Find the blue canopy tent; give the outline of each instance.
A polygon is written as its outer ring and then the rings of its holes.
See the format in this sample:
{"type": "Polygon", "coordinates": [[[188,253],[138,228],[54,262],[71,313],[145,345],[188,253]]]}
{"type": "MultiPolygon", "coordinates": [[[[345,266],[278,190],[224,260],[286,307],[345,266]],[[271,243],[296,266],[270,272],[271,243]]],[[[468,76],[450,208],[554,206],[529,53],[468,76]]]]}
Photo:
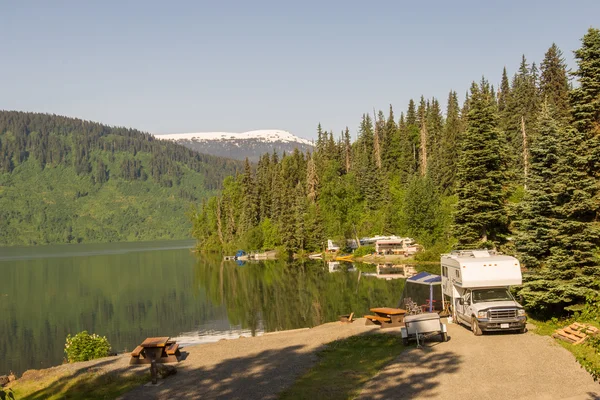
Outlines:
{"type": "Polygon", "coordinates": [[[406,280],[403,292],[400,301],[399,308],[403,308],[406,298],[411,298],[412,301],[420,305],[428,305],[428,312],[441,311],[442,307],[442,299],[441,284],[442,280],[440,275],[431,274],[427,272],[421,272],[406,280]]]}

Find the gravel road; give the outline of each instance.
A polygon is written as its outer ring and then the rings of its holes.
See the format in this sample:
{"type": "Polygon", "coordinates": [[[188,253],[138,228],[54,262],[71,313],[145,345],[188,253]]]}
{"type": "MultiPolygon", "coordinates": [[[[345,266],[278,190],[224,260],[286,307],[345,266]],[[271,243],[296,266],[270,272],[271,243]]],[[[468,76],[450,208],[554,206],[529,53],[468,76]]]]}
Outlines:
{"type": "Polygon", "coordinates": [[[365,326],[365,319],[359,319],[350,325],[337,322],[321,325],[311,329],[304,329],[233,340],[224,340],[219,342],[186,347],[187,358],[177,364],[177,374],[164,380],[157,386],[143,385],[119,398],[125,400],[172,399],[276,399],[278,393],[289,386],[316,362],[315,350],[329,342],[350,336],[380,330],[375,326],[365,326]]]}
{"type": "MultiPolygon", "coordinates": [[[[487,334],[476,338],[468,329],[458,325],[448,324],[450,341],[445,343],[430,342],[420,349],[413,347],[406,350],[367,384],[360,395],[359,399],[539,399],[543,400],[556,399],[585,400],[600,399],[600,386],[579,365],[572,354],[547,337],[533,334],[487,334]]],[[[182,350],[187,358],[176,364],[177,374],[159,382],[157,386],[141,386],[122,396],[122,400],[172,399],[274,399],[316,362],[315,350],[329,342],[354,335],[375,332],[399,333],[397,328],[381,331],[375,326],[365,326],[365,319],[358,319],[353,324],[329,323],[310,329],[303,329],[186,347],[182,350]]],[[[58,383],[64,383],[75,373],[95,371],[100,374],[146,373],[149,366],[130,367],[128,354],[82,363],[67,364],[44,370],[30,371],[21,379],[36,379],[49,375],[60,377],[58,383]]]]}
{"type": "Polygon", "coordinates": [[[463,400],[508,399],[560,399],[585,400],[600,399],[600,384],[594,382],[590,375],[580,367],[571,353],[554,342],[551,338],[530,333],[522,334],[486,334],[477,338],[466,328],[453,324],[448,324],[450,341],[443,343],[427,343],[422,349],[412,348],[405,351],[366,385],[358,399],[459,399],[463,400]]]}

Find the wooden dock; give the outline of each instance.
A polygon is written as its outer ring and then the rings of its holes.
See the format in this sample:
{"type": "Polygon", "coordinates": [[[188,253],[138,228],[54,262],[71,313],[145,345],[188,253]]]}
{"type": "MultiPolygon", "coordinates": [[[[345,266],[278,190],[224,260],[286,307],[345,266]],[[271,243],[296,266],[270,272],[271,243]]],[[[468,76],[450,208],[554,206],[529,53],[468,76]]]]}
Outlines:
{"type": "Polygon", "coordinates": [[[274,251],[270,251],[259,253],[251,253],[237,258],[238,260],[247,261],[252,261],[271,260],[275,260],[277,255],[276,256],[276,251],[272,250],[274,251]]]}

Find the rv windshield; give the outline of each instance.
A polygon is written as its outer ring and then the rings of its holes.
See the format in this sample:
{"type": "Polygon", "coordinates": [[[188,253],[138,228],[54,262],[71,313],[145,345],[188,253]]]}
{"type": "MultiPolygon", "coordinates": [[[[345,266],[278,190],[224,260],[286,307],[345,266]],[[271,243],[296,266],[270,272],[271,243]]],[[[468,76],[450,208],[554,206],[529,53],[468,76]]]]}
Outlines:
{"type": "Polygon", "coordinates": [[[488,289],[481,289],[472,291],[472,295],[473,303],[477,303],[499,301],[512,301],[514,300],[510,294],[506,289],[500,288],[492,288],[488,289]]]}

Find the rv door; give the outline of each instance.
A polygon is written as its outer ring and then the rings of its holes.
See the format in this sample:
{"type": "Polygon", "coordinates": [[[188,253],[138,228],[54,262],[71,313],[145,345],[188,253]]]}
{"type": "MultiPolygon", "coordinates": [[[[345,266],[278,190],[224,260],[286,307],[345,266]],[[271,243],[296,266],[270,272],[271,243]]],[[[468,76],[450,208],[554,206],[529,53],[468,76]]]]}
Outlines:
{"type": "Polygon", "coordinates": [[[465,321],[470,323],[470,316],[469,311],[470,313],[471,297],[471,291],[466,291],[463,296],[456,299],[457,305],[456,303],[456,308],[458,317],[465,321]]]}

